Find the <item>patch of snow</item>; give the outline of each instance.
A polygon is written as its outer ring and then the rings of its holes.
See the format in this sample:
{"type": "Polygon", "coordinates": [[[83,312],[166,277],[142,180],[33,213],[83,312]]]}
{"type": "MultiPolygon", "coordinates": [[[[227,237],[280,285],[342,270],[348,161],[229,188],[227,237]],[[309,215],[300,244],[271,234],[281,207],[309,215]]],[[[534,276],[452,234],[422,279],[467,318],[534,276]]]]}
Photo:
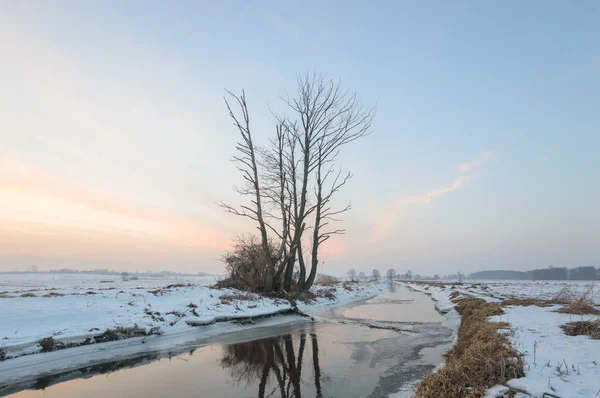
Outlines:
{"type": "Polygon", "coordinates": [[[528,306],[511,306],[504,309],[505,315],[490,318],[494,321],[507,321],[514,333],[509,338],[514,348],[524,354],[525,368],[525,377],[508,381],[509,386],[525,390],[534,397],[542,397],[545,393],[552,394],[562,397],[596,397],[600,390],[600,340],[594,340],[586,336],[567,336],[559,326],[574,321],[596,319],[590,316],[578,316],[553,312],[561,306],[546,307],[528,306]]]}

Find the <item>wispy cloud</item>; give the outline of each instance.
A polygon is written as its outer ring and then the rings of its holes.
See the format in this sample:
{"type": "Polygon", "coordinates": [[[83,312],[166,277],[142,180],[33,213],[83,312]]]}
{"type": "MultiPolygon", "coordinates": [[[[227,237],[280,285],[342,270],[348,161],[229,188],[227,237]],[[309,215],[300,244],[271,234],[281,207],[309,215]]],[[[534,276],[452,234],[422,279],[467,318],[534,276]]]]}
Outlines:
{"type": "Polygon", "coordinates": [[[429,203],[435,199],[459,189],[468,183],[471,178],[468,173],[492,159],[493,155],[493,151],[486,151],[480,153],[479,157],[473,161],[464,163],[459,166],[460,174],[451,184],[434,189],[427,192],[415,195],[400,195],[390,203],[381,207],[382,211],[378,216],[376,221],[371,228],[367,239],[371,242],[376,242],[384,240],[397,222],[402,210],[411,205],[429,203]]]}
{"type": "Polygon", "coordinates": [[[459,166],[459,170],[464,173],[468,173],[469,172],[474,168],[489,161],[493,156],[493,152],[491,151],[484,151],[486,152],[481,152],[479,156],[476,160],[470,162],[464,163],[459,166]]]}

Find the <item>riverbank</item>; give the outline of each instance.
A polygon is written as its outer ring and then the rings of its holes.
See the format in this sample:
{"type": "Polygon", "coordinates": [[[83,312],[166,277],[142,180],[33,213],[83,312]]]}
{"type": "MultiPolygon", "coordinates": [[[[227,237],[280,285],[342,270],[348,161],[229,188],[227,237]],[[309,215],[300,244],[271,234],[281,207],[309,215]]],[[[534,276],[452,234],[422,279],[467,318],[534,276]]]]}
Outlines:
{"type": "Polygon", "coordinates": [[[179,283],[151,289],[136,286],[112,288],[49,289],[35,292],[5,292],[0,300],[0,313],[2,317],[0,324],[0,386],[43,374],[56,373],[107,360],[124,359],[145,352],[167,351],[176,346],[195,343],[203,339],[256,327],[266,327],[307,320],[295,315],[270,316],[288,313],[296,309],[304,311],[325,306],[335,306],[374,296],[382,290],[383,284],[340,284],[329,287],[314,287],[312,298],[303,302],[265,297],[227,289],[212,289],[208,287],[179,283]]]}
{"type": "Polygon", "coordinates": [[[449,351],[444,365],[423,379],[415,390],[414,397],[484,397],[488,398],[505,397],[596,397],[600,392],[600,386],[597,381],[600,375],[600,342],[594,334],[594,324],[597,330],[599,309],[594,300],[598,293],[591,287],[585,285],[556,288],[549,284],[522,284],[521,288],[512,286],[507,295],[482,283],[404,282],[411,288],[431,296],[440,312],[457,311],[461,314],[462,320],[454,347],[449,351]],[[544,291],[544,299],[534,292],[544,291]],[[554,289],[553,295],[547,294],[554,289]]]}

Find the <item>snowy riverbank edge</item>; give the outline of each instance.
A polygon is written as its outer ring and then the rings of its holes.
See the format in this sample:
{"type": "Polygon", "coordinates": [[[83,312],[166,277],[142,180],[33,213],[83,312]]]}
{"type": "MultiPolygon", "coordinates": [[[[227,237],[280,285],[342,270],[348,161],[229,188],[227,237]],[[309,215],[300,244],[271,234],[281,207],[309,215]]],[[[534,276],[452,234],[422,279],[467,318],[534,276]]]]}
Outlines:
{"type": "MultiPolygon", "coordinates": [[[[599,317],[591,315],[572,315],[555,312],[562,306],[558,305],[547,307],[511,305],[503,307],[504,315],[489,317],[492,322],[508,322],[510,331],[507,335],[513,347],[522,354],[525,364],[525,376],[517,379],[510,379],[507,384],[516,390],[515,398],[527,398],[558,397],[563,398],[598,397],[600,392],[600,340],[594,340],[586,336],[567,336],[560,326],[575,320],[593,320],[599,317]]],[[[467,295],[484,299],[489,302],[497,302],[504,298],[496,292],[490,293],[485,284],[477,283],[443,287],[433,285],[404,282],[406,286],[429,295],[436,303],[436,308],[443,313],[460,315],[453,309],[455,305],[451,300],[450,295],[457,291],[462,297],[467,295]]],[[[484,398],[512,397],[507,387],[498,385],[489,389],[484,398]]],[[[455,335],[460,324],[459,320],[454,331],[455,335]]],[[[398,397],[407,398],[413,395],[406,394],[398,397]]]]}
{"type": "MultiPolygon", "coordinates": [[[[157,296],[130,291],[125,294],[116,294],[68,295],[52,298],[17,297],[0,299],[0,312],[4,319],[0,326],[0,350],[9,356],[19,353],[23,355],[0,362],[0,389],[6,386],[102,363],[124,360],[143,354],[181,352],[200,344],[217,342],[225,335],[297,322],[308,322],[307,318],[294,315],[269,316],[287,312],[294,307],[286,300],[261,297],[237,299],[245,294],[232,290],[193,286],[173,288],[157,296]],[[81,341],[114,327],[116,323],[120,328],[137,326],[144,329],[161,328],[160,334],[81,346],[51,352],[39,353],[39,343],[41,339],[51,336],[57,341],[65,343],[81,341]],[[269,317],[247,324],[228,322],[230,320],[269,317]],[[199,315],[178,316],[191,308],[199,315]],[[141,300],[139,304],[131,305],[133,299],[141,300]]],[[[375,296],[382,291],[385,285],[381,283],[355,284],[347,288],[341,284],[333,287],[317,287],[316,290],[328,290],[336,298],[319,297],[311,304],[297,302],[297,309],[308,313],[324,307],[339,306],[375,296]]]]}

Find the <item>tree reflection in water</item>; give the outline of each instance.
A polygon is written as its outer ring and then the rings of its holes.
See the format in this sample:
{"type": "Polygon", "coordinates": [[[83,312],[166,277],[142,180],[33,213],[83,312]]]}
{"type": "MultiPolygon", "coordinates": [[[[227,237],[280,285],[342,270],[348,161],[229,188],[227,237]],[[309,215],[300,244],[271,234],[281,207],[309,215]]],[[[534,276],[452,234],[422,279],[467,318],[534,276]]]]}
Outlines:
{"type": "Polygon", "coordinates": [[[308,339],[312,353],[312,363],[316,393],[316,397],[322,397],[321,386],[321,372],[319,362],[319,352],[317,334],[303,331],[298,335],[288,335],[225,346],[223,350],[222,367],[230,369],[233,380],[238,384],[245,380],[249,385],[258,383],[258,398],[279,396],[283,398],[301,398],[302,368],[308,339]],[[267,393],[268,385],[273,389],[267,393]]]}
{"type": "Polygon", "coordinates": [[[388,291],[392,293],[396,292],[397,287],[395,283],[393,281],[389,281],[387,285],[388,291]]]}

